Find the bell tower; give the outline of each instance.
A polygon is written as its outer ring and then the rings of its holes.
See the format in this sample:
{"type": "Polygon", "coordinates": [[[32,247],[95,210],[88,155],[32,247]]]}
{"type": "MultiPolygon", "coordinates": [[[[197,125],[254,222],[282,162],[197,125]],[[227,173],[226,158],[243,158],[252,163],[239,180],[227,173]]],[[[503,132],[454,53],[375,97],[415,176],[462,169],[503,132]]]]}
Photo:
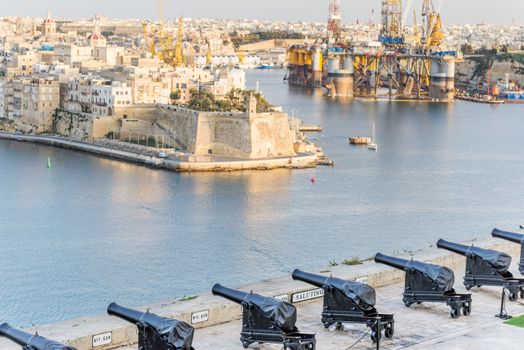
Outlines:
{"type": "Polygon", "coordinates": [[[247,100],[247,108],[248,116],[255,116],[257,113],[257,100],[253,94],[250,94],[249,98],[247,100]]]}

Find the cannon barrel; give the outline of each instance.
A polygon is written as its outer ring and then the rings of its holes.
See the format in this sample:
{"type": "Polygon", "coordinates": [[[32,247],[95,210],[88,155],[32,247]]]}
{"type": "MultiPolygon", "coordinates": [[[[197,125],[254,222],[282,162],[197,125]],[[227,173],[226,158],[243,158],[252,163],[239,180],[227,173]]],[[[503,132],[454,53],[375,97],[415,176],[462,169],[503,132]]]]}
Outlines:
{"type": "MultiPolygon", "coordinates": [[[[139,329],[148,327],[153,329],[163,340],[167,344],[169,344],[169,349],[178,350],[188,350],[192,349],[192,344],[194,333],[194,328],[184,322],[177,320],[163,317],[147,312],[143,312],[127,308],[119,305],[115,303],[111,303],[107,309],[108,314],[116,316],[136,325],[139,329]]],[[[152,340],[147,335],[144,337],[146,344],[152,340]]],[[[144,348],[150,348],[147,344],[144,348]]],[[[143,336],[140,334],[139,338],[143,336]]]]}
{"type": "Polygon", "coordinates": [[[495,228],[492,232],[492,237],[499,238],[519,244],[523,242],[524,240],[524,235],[522,234],[505,231],[500,230],[495,228]]]}
{"type": "Polygon", "coordinates": [[[72,347],[66,346],[39,336],[30,334],[17,329],[12,327],[9,324],[5,323],[0,326],[0,336],[4,336],[17,344],[23,347],[31,346],[33,348],[37,350],[44,350],[48,349],[59,350],[76,350],[72,347]]]}
{"type": "Polygon", "coordinates": [[[440,239],[437,243],[437,247],[443,249],[445,249],[464,256],[467,254],[470,248],[469,246],[464,245],[447,241],[440,239]]]}
{"type": "Polygon", "coordinates": [[[212,290],[212,294],[221,296],[233,302],[240,304],[245,301],[247,296],[249,295],[248,293],[233,289],[225,287],[218,283],[213,286],[212,290]]]}
{"type": "Polygon", "coordinates": [[[295,269],[292,273],[292,277],[294,280],[298,280],[314,285],[318,287],[323,287],[329,278],[324,276],[314,274],[305,272],[298,269],[295,269]]]}
{"type": "Polygon", "coordinates": [[[109,315],[113,315],[123,319],[131,323],[136,324],[140,323],[145,324],[157,330],[158,331],[163,328],[162,323],[167,319],[148,312],[143,312],[127,308],[119,305],[113,302],[108,306],[107,311],[109,315]]]}
{"type": "Polygon", "coordinates": [[[395,257],[387,256],[383,254],[379,253],[377,253],[374,258],[375,262],[385,264],[398,269],[404,270],[408,267],[409,261],[410,260],[395,257]]]}

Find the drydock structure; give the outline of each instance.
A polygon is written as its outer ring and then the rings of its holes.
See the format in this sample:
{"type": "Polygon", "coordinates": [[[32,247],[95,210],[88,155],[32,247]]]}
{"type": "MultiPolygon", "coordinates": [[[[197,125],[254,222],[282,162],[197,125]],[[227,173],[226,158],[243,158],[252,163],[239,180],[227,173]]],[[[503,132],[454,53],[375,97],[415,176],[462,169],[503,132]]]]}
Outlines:
{"type": "Polygon", "coordinates": [[[363,97],[368,98],[385,98],[393,100],[416,100],[449,101],[454,100],[455,63],[462,58],[460,53],[443,49],[444,36],[440,16],[434,8],[431,0],[424,0],[422,11],[423,26],[418,27],[414,13],[413,35],[406,36],[402,22],[402,0],[382,0],[382,29],[377,41],[367,42],[348,42],[342,40],[340,21],[340,0],[332,0],[330,7],[330,18],[328,22],[328,38],[320,43],[312,46],[297,45],[289,47],[288,56],[288,80],[290,84],[311,87],[325,87],[328,96],[339,98],[363,97]]]}

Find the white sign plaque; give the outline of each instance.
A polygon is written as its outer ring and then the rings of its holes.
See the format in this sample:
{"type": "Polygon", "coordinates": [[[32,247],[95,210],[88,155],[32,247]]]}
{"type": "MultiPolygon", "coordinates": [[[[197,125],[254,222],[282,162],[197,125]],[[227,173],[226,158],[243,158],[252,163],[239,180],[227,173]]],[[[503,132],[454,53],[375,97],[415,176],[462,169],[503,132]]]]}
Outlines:
{"type": "Polygon", "coordinates": [[[289,300],[288,294],[281,294],[283,295],[274,296],[273,298],[280,301],[284,302],[288,302],[289,300]]]}
{"type": "Polygon", "coordinates": [[[191,318],[191,323],[194,324],[205,322],[209,320],[209,310],[203,310],[205,311],[201,311],[192,313],[191,318]]]}
{"type": "Polygon", "coordinates": [[[359,283],[368,284],[368,276],[362,276],[364,277],[357,278],[355,281],[359,283]]]}
{"type": "Polygon", "coordinates": [[[108,332],[106,333],[95,335],[92,338],[92,347],[97,347],[110,344],[112,343],[112,332],[108,332]]]}
{"type": "Polygon", "coordinates": [[[292,302],[295,303],[313,299],[318,298],[324,296],[324,289],[320,288],[316,289],[303,292],[293,294],[292,297],[292,302]]]}

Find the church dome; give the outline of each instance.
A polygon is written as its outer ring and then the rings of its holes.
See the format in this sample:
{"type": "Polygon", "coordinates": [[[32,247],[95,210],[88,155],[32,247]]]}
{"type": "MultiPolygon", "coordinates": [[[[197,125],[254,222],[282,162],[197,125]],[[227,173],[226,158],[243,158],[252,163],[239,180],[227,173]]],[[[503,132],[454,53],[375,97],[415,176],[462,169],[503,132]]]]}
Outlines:
{"type": "Polygon", "coordinates": [[[44,25],[49,24],[54,24],[55,22],[51,17],[51,16],[49,13],[43,23],[44,25]]]}
{"type": "Polygon", "coordinates": [[[106,40],[106,39],[102,34],[98,32],[95,32],[91,34],[88,38],[90,40],[106,40]]]}

